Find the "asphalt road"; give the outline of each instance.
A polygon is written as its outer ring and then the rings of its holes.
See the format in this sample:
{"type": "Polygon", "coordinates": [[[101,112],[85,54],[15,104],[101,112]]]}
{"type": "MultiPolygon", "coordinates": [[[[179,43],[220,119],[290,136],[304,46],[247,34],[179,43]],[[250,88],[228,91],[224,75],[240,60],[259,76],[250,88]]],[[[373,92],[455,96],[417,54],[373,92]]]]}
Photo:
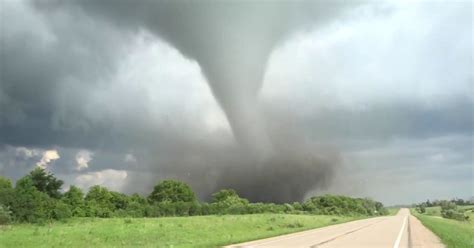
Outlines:
{"type": "Polygon", "coordinates": [[[444,247],[437,237],[433,233],[427,229],[413,216],[411,216],[408,209],[401,209],[396,216],[389,216],[379,217],[355,221],[302,232],[254,241],[228,246],[229,247],[297,247],[344,248],[348,247],[361,248],[375,247],[380,248],[386,247],[395,248],[416,248],[420,247],[433,248],[444,247]]]}

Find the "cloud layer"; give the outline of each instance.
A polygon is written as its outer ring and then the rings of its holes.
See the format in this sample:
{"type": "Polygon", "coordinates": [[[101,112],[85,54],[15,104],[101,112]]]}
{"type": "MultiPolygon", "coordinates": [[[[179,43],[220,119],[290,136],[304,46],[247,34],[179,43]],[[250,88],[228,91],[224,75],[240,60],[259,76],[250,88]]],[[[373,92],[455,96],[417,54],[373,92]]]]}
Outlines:
{"type": "MultiPolygon", "coordinates": [[[[248,193],[258,186],[251,182],[264,181],[261,185],[279,185],[273,190],[283,192],[284,200],[304,197],[305,188],[375,197],[389,203],[423,200],[427,197],[470,196],[469,183],[472,179],[473,92],[472,37],[472,3],[386,3],[354,6],[327,6],[320,2],[311,5],[291,6],[256,6],[245,21],[256,25],[233,22],[239,18],[225,13],[228,6],[210,5],[224,10],[206,19],[205,5],[196,19],[186,19],[188,5],[172,24],[161,23],[171,18],[162,13],[170,8],[179,11],[184,7],[172,5],[157,9],[136,3],[136,12],[129,12],[126,2],[112,6],[103,2],[68,2],[2,1],[2,28],[0,102],[0,173],[17,178],[36,164],[48,150],[55,150],[58,158],[49,160],[48,168],[66,179],[67,183],[87,187],[110,177],[117,190],[145,192],[158,180],[171,176],[190,182],[204,198],[219,186],[232,186],[248,193]],[[262,162],[262,168],[254,168],[255,161],[239,143],[258,150],[268,141],[280,154],[262,162]],[[237,55],[223,51],[222,45],[237,44],[238,58],[247,58],[261,67],[252,79],[238,78],[239,74],[249,74],[254,65],[245,67],[248,60],[232,63],[237,55]],[[408,187],[421,187],[423,192],[400,195],[390,181],[375,178],[390,178],[408,187]],[[228,20],[232,30],[210,27],[214,19],[228,20]],[[188,29],[193,39],[186,39],[174,33],[176,29],[188,29]],[[277,179],[284,175],[297,193],[285,192],[286,183],[277,179]],[[224,40],[212,39],[211,28],[223,34],[224,40]],[[240,184],[234,180],[253,175],[251,181],[240,184]],[[277,29],[269,29],[267,21],[276,19],[282,23],[272,23],[277,29]],[[243,141],[236,142],[235,132],[242,132],[243,141]],[[222,81],[230,82],[224,89],[219,88],[222,81]],[[255,50],[265,53],[254,59],[255,50]],[[269,41],[259,40],[260,34],[269,41]],[[298,186],[297,181],[309,182],[298,186]],[[229,81],[223,76],[234,76],[229,81]]],[[[260,198],[247,193],[250,198],[266,200],[274,198],[260,198]]]]}

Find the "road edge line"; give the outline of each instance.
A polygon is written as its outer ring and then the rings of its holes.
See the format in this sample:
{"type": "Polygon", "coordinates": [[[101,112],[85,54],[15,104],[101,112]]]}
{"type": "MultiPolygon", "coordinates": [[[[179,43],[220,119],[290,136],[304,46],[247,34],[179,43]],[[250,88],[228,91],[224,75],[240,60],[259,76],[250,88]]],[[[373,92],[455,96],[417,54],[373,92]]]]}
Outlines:
{"type": "Polygon", "coordinates": [[[393,246],[393,248],[399,248],[400,242],[403,235],[403,230],[404,232],[405,227],[408,217],[409,216],[405,216],[402,226],[395,242],[393,246]]]}

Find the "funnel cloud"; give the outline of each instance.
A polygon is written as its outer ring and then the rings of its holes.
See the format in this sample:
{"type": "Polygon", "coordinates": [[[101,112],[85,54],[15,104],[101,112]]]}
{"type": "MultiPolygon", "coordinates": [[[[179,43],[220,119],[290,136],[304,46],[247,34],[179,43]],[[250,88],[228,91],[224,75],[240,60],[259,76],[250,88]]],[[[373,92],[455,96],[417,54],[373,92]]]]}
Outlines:
{"type": "MultiPolygon", "coordinates": [[[[472,163],[473,105],[472,88],[472,56],[465,51],[472,50],[472,3],[369,1],[204,1],[52,0],[3,0],[1,8],[0,141],[0,173],[16,179],[37,165],[45,151],[57,151],[44,166],[66,182],[86,189],[92,185],[109,183],[113,190],[147,194],[158,181],[169,178],[179,179],[189,183],[201,199],[209,199],[212,193],[222,188],[232,188],[251,201],[293,202],[325,192],[380,199],[389,205],[401,199],[398,187],[420,188],[432,198],[442,198],[450,192],[461,192],[459,197],[467,197],[472,163]],[[453,169],[440,175],[446,166],[453,169]]],[[[403,189],[410,194],[411,202],[426,200],[427,195],[403,189]]]]}
{"type": "Polygon", "coordinates": [[[166,1],[162,2],[144,1],[133,2],[127,1],[117,1],[112,5],[107,1],[74,1],[73,4],[78,4],[87,11],[116,24],[130,28],[146,28],[175,47],[185,56],[197,61],[215,97],[224,111],[231,126],[234,135],[241,145],[260,152],[269,152],[271,148],[258,105],[258,95],[262,86],[268,59],[274,47],[296,32],[306,29],[315,28],[319,24],[324,24],[339,16],[344,9],[354,5],[341,1],[328,2],[324,1],[275,2],[225,1],[166,1]]]}
{"type": "MultiPolygon", "coordinates": [[[[87,13],[92,13],[117,25],[130,28],[145,28],[175,47],[185,56],[196,61],[199,65],[215,98],[224,112],[238,146],[238,153],[242,153],[236,161],[225,161],[226,165],[216,166],[210,170],[218,170],[214,190],[225,187],[234,188],[243,196],[253,201],[265,201],[286,202],[302,200],[306,192],[316,187],[324,187],[329,182],[337,162],[323,154],[317,154],[301,143],[287,144],[285,146],[299,146],[295,151],[274,145],[261,111],[258,99],[269,56],[273,49],[286,38],[299,30],[313,28],[338,16],[348,5],[338,1],[333,3],[313,1],[292,2],[253,2],[237,1],[233,2],[215,1],[186,2],[182,1],[164,2],[144,1],[140,2],[118,1],[111,5],[109,1],[76,1],[71,3],[81,6],[87,13]]],[[[191,179],[191,184],[198,184],[191,179]]]]}

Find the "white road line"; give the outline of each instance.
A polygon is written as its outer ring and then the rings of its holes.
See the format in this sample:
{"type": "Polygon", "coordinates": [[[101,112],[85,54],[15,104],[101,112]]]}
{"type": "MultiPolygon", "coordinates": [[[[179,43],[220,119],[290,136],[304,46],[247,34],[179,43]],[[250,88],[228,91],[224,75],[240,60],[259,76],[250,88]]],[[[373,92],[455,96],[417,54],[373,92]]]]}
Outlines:
{"type": "Polygon", "coordinates": [[[397,238],[393,246],[393,248],[399,248],[400,243],[407,220],[407,217],[409,216],[405,216],[403,223],[397,238]]]}

